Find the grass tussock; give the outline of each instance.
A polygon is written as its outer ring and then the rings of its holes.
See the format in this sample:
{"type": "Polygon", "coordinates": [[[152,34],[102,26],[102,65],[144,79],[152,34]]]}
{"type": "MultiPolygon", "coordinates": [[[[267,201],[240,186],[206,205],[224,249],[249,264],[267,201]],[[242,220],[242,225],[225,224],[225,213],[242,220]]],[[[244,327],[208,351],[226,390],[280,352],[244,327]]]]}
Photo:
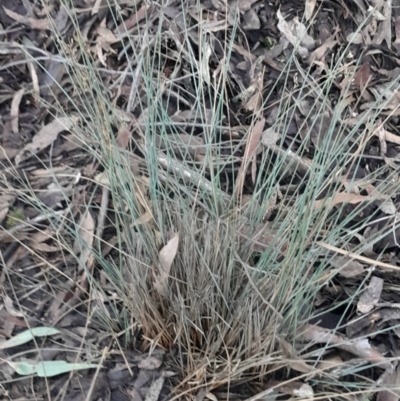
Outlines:
{"type": "MultiPolygon", "coordinates": [[[[363,237],[366,227],[381,218],[379,207],[397,193],[396,174],[388,163],[357,180],[357,171],[366,166],[361,156],[375,132],[383,122],[376,120],[385,106],[385,91],[370,110],[354,124],[347,123],[352,114],[347,102],[350,96],[351,77],[346,87],[336,90],[337,81],[360,62],[337,58],[328,73],[317,80],[293,58],[285,64],[276,83],[270,83],[263,95],[260,109],[239,118],[231,113],[232,94],[240,92],[238,80],[232,73],[232,63],[239,27],[234,23],[221,35],[214,39],[201,25],[192,23],[182,30],[179,22],[190,24],[184,15],[195,10],[182,2],[177,6],[176,25],[162,4],[152,4],[155,10],[134,34],[124,36],[116,50],[124,67],[116,74],[99,65],[95,49],[89,47],[76,15],[69,15],[76,26],[73,48],[55,28],[54,33],[67,80],[57,85],[58,96],[48,107],[53,116],[74,118],[74,138],[90,157],[85,160],[85,179],[92,181],[90,202],[83,202],[82,194],[76,193],[73,202],[65,195],[69,212],[53,223],[57,231],[62,220],[64,236],[53,236],[66,255],[74,255],[87,275],[93,317],[102,321],[123,349],[138,347],[145,351],[159,347],[173,354],[180,371],[180,382],[175,389],[176,394],[194,394],[203,387],[210,391],[273,376],[281,381],[290,380],[291,365],[300,358],[311,366],[318,366],[319,356],[299,339],[310,317],[318,318],[313,306],[320,291],[330,287],[337,272],[329,268],[337,249],[360,255],[399,227],[396,221],[363,237]],[[176,233],[179,237],[178,248],[162,292],[156,288],[157,277],[161,274],[160,251],[176,233]],[[89,242],[82,229],[89,209],[97,225],[93,243],[93,263],[90,267],[77,256],[89,242]],[[262,135],[254,151],[249,144],[261,121],[262,135]],[[300,109],[302,122],[297,133],[288,134],[300,109]],[[297,69],[301,78],[295,86],[291,79],[293,69],[297,69]],[[356,200],[357,190],[359,197],[368,197],[368,202],[356,200]],[[332,92],[337,96],[334,106],[329,96],[332,92]]],[[[357,393],[350,382],[332,380],[322,370],[307,377],[323,398],[324,394],[357,393]]],[[[45,214],[52,213],[22,179],[19,197],[45,214]]],[[[349,308],[362,287],[362,283],[340,301],[344,309],[349,308]]],[[[121,8],[110,3],[110,21],[122,21],[121,8]]],[[[358,372],[349,368],[348,376],[358,372]]]]}

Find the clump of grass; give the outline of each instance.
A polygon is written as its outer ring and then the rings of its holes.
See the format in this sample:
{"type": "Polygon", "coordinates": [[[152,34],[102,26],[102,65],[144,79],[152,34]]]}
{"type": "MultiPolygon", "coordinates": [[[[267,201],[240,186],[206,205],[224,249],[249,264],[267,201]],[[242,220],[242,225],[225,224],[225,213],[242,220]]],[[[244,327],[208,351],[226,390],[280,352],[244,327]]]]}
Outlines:
{"type": "MultiPolygon", "coordinates": [[[[296,149],[296,158],[289,152],[266,147],[259,158],[256,176],[246,205],[231,195],[238,192],[233,174],[238,168],[237,155],[263,111],[251,117],[240,141],[219,141],[224,126],[231,122],[224,114],[229,103],[228,87],[235,84],[229,74],[229,61],[237,27],[232,28],[223,44],[226,56],[219,76],[210,82],[202,70],[207,63],[207,35],[199,29],[199,57],[194,51],[190,37],[191,27],[180,33],[184,39],[180,51],[188,57],[183,74],[192,82],[194,93],[185,94],[195,119],[185,125],[192,128],[191,135],[200,134],[204,142],[201,163],[193,158],[187,148],[176,143],[182,131],[168,111],[178,90],[185,90],[173,76],[168,79],[162,74],[166,42],[175,40],[163,28],[163,17],[158,18],[139,30],[139,35],[124,39],[121,57],[132,51],[126,70],[132,90],[127,99],[129,112],[136,113],[129,147],[123,151],[118,145],[115,132],[126,127],[120,116],[125,113],[112,100],[77,25],[77,39],[81,49],[80,60],[69,59],[67,45],[58,37],[60,51],[69,62],[66,66],[74,94],[63,92],[71,107],[65,115],[78,115],[81,120],[75,131],[90,154],[101,166],[107,179],[117,245],[111,257],[102,257],[103,242],[95,249],[96,265],[117,293],[118,302],[113,302],[97,281],[98,272],[87,271],[89,279],[113,309],[113,316],[104,314],[102,318],[115,332],[125,332],[123,347],[131,347],[138,335],[143,350],[158,346],[168,351],[176,350],[176,362],[181,374],[181,381],[175,390],[182,395],[206,387],[208,391],[257,379],[290,369],[290,358],[281,343],[294,343],[303,325],[307,322],[315,296],[334,277],[326,273],[329,260],[332,255],[321,243],[357,252],[386,235],[387,231],[379,232],[365,244],[354,245],[355,235],[375,218],[376,211],[355,224],[354,219],[374,201],[333,208],[328,201],[317,209],[316,202],[333,197],[340,191],[344,173],[348,186],[356,183],[349,172],[360,167],[362,153],[367,145],[379,108],[353,127],[346,126],[343,112],[331,109],[328,95],[338,75],[344,73],[341,59],[320,84],[306,70],[296,97],[289,83],[290,68],[300,68],[292,58],[281,73],[287,83],[279,89],[276,84],[270,91],[279,95],[274,111],[276,117],[271,128],[281,134],[279,149],[285,149],[286,134],[298,103],[315,99],[307,117],[316,120],[328,113],[330,121],[327,132],[320,132],[322,138],[310,164],[302,172],[299,166],[313,128],[306,121],[301,129],[305,135],[296,149]],[[154,288],[154,274],[161,246],[168,241],[174,231],[180,234],[179,248],[170,273],[167,293],[161,294],[154,288]],[[132,154],[136,156],[134,172],[132,168],[132,154]]],[[[392,196],[389,186],[390,168],[386,165],[366,178],[380,183],[378,191],[392,196]]],[[[78,224],[71,220],[68,234],[79,239],[78,224]]],[[[348,382],[335,383],[335,389],[353,390],[348,382]]],[[[63,113],[61,104],[54,107],[54,113],[63,113]]],[[[348,93],[344,90],[337,104],[346,99],[348,93]]],[[[322,382],[314,381],[315,387],[328,388],[322,382]]],[[[120,15],[114,9],[113,18],[120,20],[120,15]]],[[[63,245],[71,250],[71,243],[63,245]]],[[[349,297],[349,303],[357,292],[349,297]]]]}

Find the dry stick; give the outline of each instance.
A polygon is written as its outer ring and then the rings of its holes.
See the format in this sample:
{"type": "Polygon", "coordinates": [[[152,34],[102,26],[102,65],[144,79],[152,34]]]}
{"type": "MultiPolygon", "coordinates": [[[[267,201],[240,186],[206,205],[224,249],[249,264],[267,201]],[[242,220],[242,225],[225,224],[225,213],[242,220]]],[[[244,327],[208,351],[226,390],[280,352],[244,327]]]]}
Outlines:
{"type": "Polygon", "coordinates": [[[88,392],[86,397],[86,401],[90,401],[94,389],[95,383],[98,377],[100,370],[101,369],[103,360],[106,358],[106,355],[108,351],[108,347],[105,347],[102,354],[101,359],[97,367],[96,371],[94,375],[88,392]]]}
{"type": "Polygon", "coordinates": [[[400,267],[390,264],[382,262],[372,259],[356,254],[355,253],[346,251],[334,246],[318,240],[317,245],[318,245],[324,248],[338,253],[360,261],[364,262],[373,266],[376,266],[396,271],[400,271],[400,267]]]}
{"type": "MultiPolygon", "coordinates": [[[[217,190],[208,179],[204,177],[200,174],[194,171],[188,169],[180,163],[172,159],[168,160],[166,156],[162,155],[158,155],[158,160],[159,164],[166,170],[171,169],[178,173],[182,178],[186,179],[209,192],[213,194],[217,190]]],[[[219,194],[221,195],[224,201],[230,201],[230,196],[224,192],[222,190],[218,189],[219,194]]]]}
{"type": "Polygon", "coordinates": [[[298,171],[304,176],[310,171],[312,166],[311,162],[306,161],[294,152],[289,149],[285,151],[285,150],[276,145],[264,145],[271,149],[275,154],[285,159],[285,162],[288,167],[296,172],[298,171]],[[291,165],[294,164],[294,166],[291,165]]]}

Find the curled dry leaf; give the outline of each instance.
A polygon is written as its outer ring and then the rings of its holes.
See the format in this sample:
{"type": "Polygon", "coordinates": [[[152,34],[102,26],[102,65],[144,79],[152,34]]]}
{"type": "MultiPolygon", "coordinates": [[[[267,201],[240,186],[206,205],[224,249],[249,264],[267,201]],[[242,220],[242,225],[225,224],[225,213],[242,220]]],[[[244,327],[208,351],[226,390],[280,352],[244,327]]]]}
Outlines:
{"type": "Polygon", "coordinates": [[[383,284],[384,280],[380,278],[373,276],[365,292],[361,296],[357,305],[357,310],[362,313],[367,313],[371,311],[375,307],[379,301],[383,288],[383,284]]]}
{"type": "Polygon", "coordinates": [[[36,154],[50,145],[56,140],[59,133],[63,131],[67,131],[73,126],[74,122],[73,118],[67,117],[62,117],[57,119],[56,119],[42,128],[33,138],[32,142],[25,146],[15,157],[15,164],[18,165],[23,161],[26,160],[32,156],[32,154],[36,154]]]}
{"type": "Polygon", "coordinates": [[[176,255],[178,249],[179,241],[179,233],[175,234],[161,250],[159,254],[159,274],[155,275],[154,282],[154,286],[158,292],[163,296],[166,292],[168,279],[171,267],[176,255]]]}

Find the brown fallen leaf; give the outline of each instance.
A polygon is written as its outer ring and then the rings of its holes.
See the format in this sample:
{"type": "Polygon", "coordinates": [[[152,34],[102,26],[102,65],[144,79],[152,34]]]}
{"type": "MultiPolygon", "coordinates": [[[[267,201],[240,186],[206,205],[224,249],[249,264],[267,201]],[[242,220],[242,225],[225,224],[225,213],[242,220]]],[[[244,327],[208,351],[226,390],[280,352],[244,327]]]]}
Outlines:
{"type": "Polygon", "coordinates": [[[6,14],[11,18],[20,23],[28,26],[33,29],[45,30],[49,30],[50,28],[49,22],[48,19],[39,19],[31,18],[24,16],[21,15],[11,10],[10,10],[3,6],[3,8],[6,14]]]}
{"type": "Polygon", "coordinates": [[[361,296],[357,304],[357,310],[364,314],[369,313],[378,303],[380,299],[381,293],[382,293],[384,280],[375,276],[373,276],[365,292],[361,296]]]}
{"type": "Polygon", "coordinates": [[[15,157],[15,163],[17,166],[23,161],[29,159],[33,155],[44,149],[48,146],[52,144],[57,138],[58,134],[63,131],[69,131],[74,124],[74,120],[69,117],[63,117],[56,119],[42,128],[33,138],[31,143],[27,144],[15,157]]]}
{"type": "Polygon", "coordinates": [[[159,274],[154,276],[154,288],[158,291],[160,295],[165,295],[167,288],[167,284],[171,267],[176,255],[178,249],[179,241],[179,233],[174,235],[160,251],[159,256],[159,274]]]}
{"type": "Polygon", "coordinates": [[[371,80],[372,77],[369,64],[368,62],[364,62],[357,71],[354,76],[354,84],[362,91],[363,91],[371,80]]]}

